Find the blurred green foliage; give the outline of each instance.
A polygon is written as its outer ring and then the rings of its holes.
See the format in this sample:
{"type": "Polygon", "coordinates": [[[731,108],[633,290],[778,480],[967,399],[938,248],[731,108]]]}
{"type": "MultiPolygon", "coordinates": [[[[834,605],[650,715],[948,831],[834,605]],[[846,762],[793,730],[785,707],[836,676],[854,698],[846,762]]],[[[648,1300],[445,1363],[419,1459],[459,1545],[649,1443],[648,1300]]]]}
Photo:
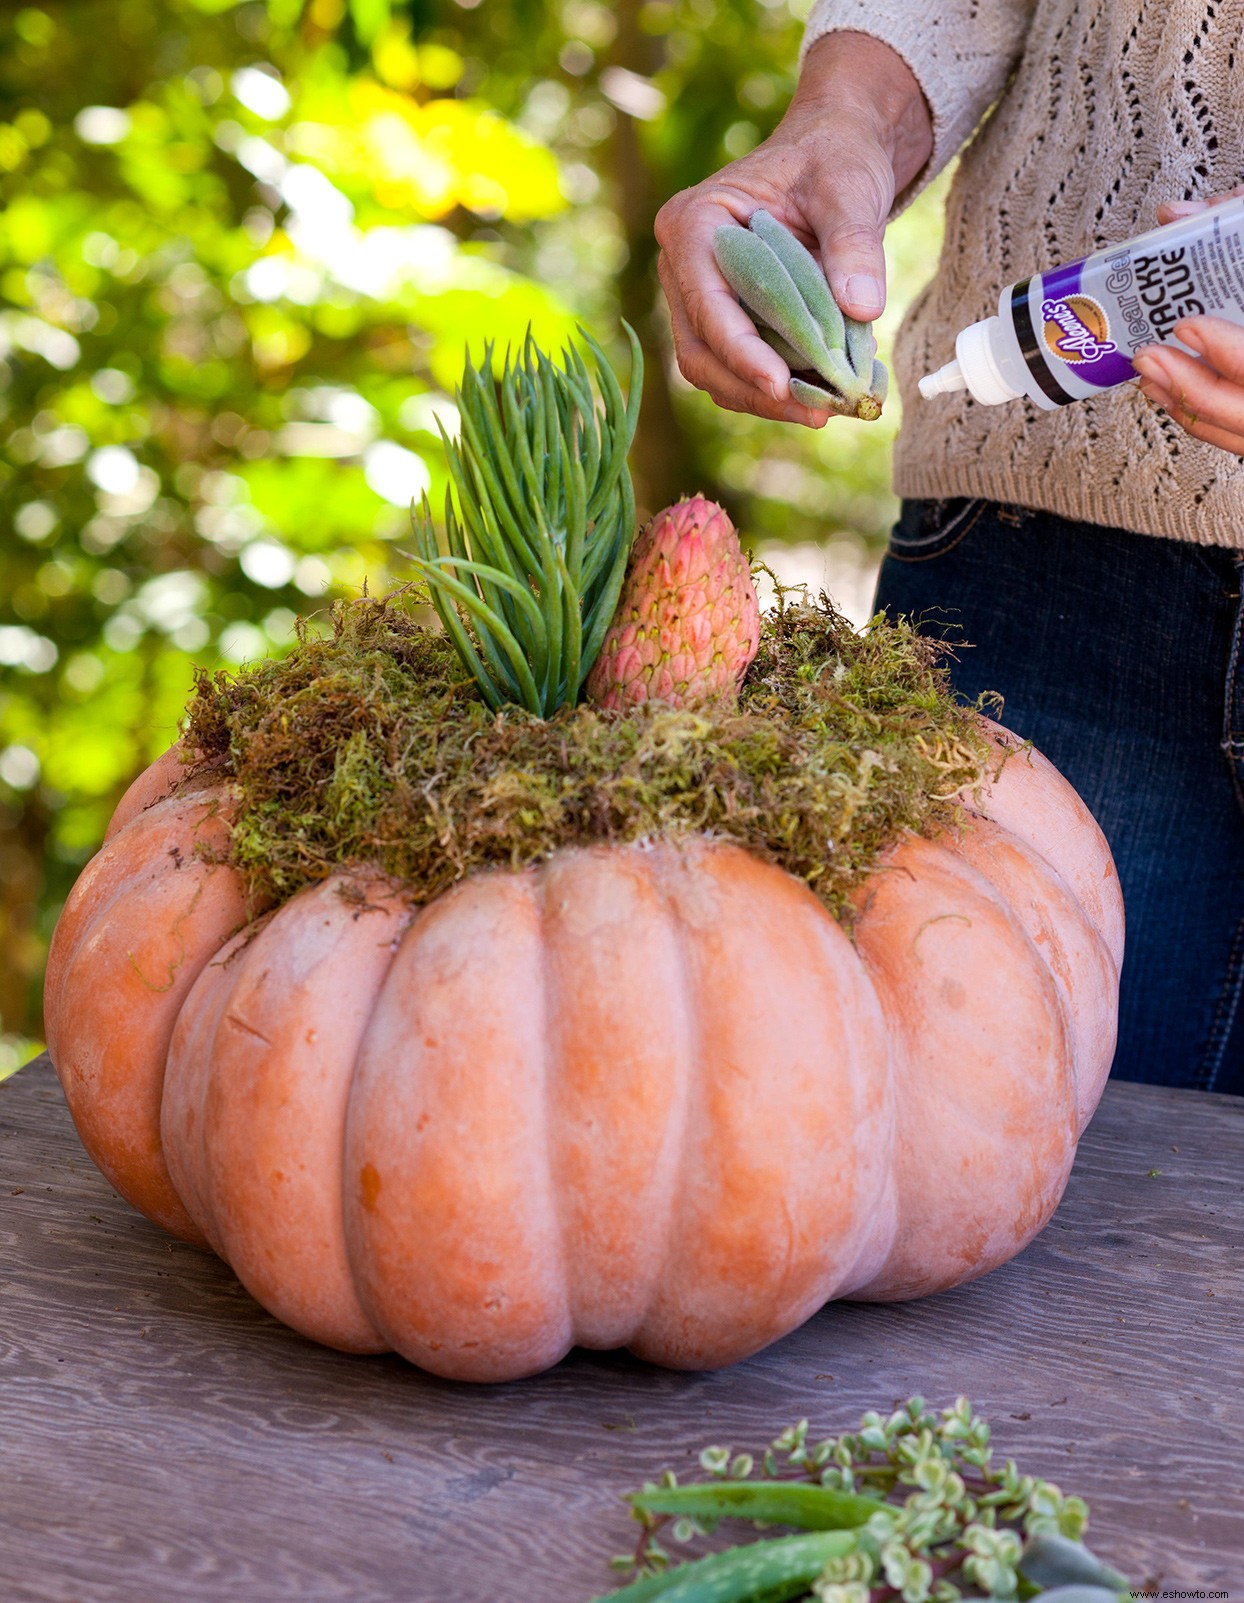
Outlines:
{"type": "MultiPolygon", "coordinates": [[[[692,489],[723,497],[751,539],[818,540],[845,532],[877,546],[891,518],[887,454],[895,422],[834,424],[820,435],[720,412],[681,381],[670,359],[650,224],[662,200],[749,149],[773,127],[793,88],[802,6],[782,0],[566,0],[561,4],[431,0],[48,0],[0,15],[0,1023],[0,1078],[39,1030],[38,979],[56,913],[126,783],[174,737],[195,664],[233,664],[286,645],[296,615],[400,574],[409,499],[426,488],[437,506],[446,480],[437,420],[452,432],[463,346],[519,339],[529,323],[542,344],[559,345],[580,320],[609,342],[625,377],[621,316],[638,328],[649,356],[644,409],[633,459],[642,513],[692,489]]],[[[894,298],[881,341],[937,255],[938,206],[930,198],[890,231],[894,298]]]]}

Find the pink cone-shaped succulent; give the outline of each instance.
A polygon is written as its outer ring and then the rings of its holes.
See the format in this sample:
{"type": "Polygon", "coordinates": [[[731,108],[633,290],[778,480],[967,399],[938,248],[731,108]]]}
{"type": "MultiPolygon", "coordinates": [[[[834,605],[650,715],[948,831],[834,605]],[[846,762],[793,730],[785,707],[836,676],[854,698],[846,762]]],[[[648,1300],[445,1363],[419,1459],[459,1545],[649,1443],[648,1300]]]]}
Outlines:
{"type": "Polygon", "coordinates": [[[587,682],[588,698],[607,709],[620,710],[652,700],[680,707],[702,700],[736,696],[738,684],[759,648],[760,607],[736,530],[722,507],[698,495],[682,500],[658,513],[637,538],[617,610],[587,682]]]}

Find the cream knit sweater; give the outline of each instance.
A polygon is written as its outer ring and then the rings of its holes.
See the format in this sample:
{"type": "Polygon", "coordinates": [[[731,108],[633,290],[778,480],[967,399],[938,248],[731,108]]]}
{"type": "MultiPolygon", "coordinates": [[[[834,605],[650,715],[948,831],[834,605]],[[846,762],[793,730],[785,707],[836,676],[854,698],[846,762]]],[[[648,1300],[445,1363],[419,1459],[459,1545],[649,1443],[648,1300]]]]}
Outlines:
{"type": "Polygon", "coordinates": [[[896,205],[897,211],[968,142],[949,195],[945,242],[935,278],[917,298],[902,327],[893,360],[903,399],[903,418],[895,455],[895,488],[904,497],[978,496],[1144,533],[1244,549],[1244,460],[1191,438],[1129,384],[1048,413],[1023,400],[985,409],[963,395],[920,400],[915,381],[950,358],[959,329],[996,311],[1000,288],[1041,269],[1072,261],[1153,227],[1159,200],[1207,196],[1244,180],[1244,0],[817,0],[809,16],[803,48],[831,30],[858,30],[886,42],[907,60],[932,110],[935,143],[931,161],[896,205]]]}

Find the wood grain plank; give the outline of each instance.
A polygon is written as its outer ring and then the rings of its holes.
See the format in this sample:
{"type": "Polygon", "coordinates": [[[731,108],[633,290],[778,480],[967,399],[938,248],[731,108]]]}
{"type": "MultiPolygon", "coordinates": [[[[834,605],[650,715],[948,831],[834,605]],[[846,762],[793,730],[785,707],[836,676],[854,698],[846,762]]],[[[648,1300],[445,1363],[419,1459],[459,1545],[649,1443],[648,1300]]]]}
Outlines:
{"type": "Polygon", "coordinates": [[[851,1426],[862,1411],[919,1391],[940,1404],[964,1390],[994,1420],[997,1449],[1091,1500],[1093,1545],[1137,1580],[1187,1588],[1244,1587],[1244,1107],[1239,1100],[1113,1084],[1083,1144],[1065,1200],[1050,1227],[1019,1259],[980,1282],[917,1305],[832,1305],[778,1346],[725,1373],[687,1376],[649,1369],[622,1354],[576,1353],[549,1375],[520,1384],[476,1389],[433,1380],[392,1357],[350,1358],[314,1347],[260,1311],[215,1258],[162,1236],[115,1195],[82,1154],[49,1065],[42,1061],[0,1087],[0,1571],[3,1603],[272,1603],[291,1598],[340,1603],[581,1603],[610,1584],[605,1559],[631,1542],[619,1494],[665,1466],[689,1470],[706,1440],[753,1448],[803,1414],[820,1433],[851,1426]]]}

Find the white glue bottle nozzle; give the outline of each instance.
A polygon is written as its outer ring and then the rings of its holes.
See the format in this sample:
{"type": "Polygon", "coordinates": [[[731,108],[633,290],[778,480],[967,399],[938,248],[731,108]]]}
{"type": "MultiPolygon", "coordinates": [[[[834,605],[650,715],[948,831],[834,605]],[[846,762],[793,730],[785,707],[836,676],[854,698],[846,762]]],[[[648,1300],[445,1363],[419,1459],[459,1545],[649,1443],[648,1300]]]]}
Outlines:
{"type": "Polygon", "coordinates": [[[931,399],[939,395],[961,391],[967,388],[967,382],[957,358],[953,359],[936,371],[921,378],[918,386],[920,395],[925,399],[931,399]]]}
{"type": "Polygon", "coordinates": [[[1025,392],[1022,376],[1024,365],[1017,343],[1013,352],[1009,350],[1007,331],[998,315],[967,326],[956,338],[956,358],[937,371],[922,378],[919,383],[920,394],[926,399],[966,389],[977,403],[987,406],[997,405],[1021,397],[1025,392]]]}

